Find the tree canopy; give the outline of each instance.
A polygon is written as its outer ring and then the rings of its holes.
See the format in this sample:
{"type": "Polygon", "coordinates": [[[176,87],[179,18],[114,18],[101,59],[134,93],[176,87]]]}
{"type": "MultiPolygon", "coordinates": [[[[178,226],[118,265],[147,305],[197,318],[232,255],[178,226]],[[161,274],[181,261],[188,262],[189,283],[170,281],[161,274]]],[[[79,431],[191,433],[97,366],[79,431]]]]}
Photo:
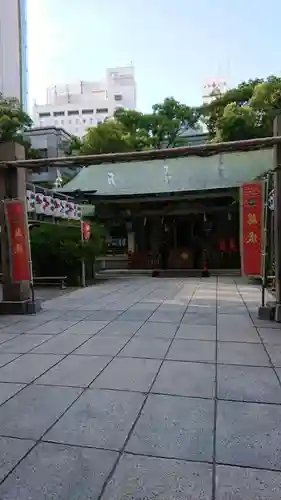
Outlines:
{"type": "Polygon", "coordinates": [[[81,142],[80,151],[83,154],[94,154],[145,150],[165,147],[169,148],[178,146],[178,139],[181,133],[190,129],[195,129],[199,127],[200,114],[198,109],[190,107],[177,101],[173,97],[165,98],[163,103],[155,104],[152,108],[152,113],[144,113],[137,111],[120,108],[116,110],[114,117],[94,127],[89,128],[81,142]]]}
{"type": "Polygon", "coordinates": [[[7,142],[16,139],[23,142],[23,138],[21,134],[23,131],[31,127],[32,121],[28,114],[24,112],[19,102],[16,98],[5,98],[0,92],[0,142],[7,142]]]}
{"type": "Polygon", "coordinates": [[[273,132],[273,121],[275,116],[281,112],[281,78],[275,76],[271,76],[266,79],[256,79],[241,83],[236,87],[219,96],[206,106],[202,106],[201,111],[209,133],[209,139],[216,142],[239,140],[271,136],[273,132]]]}
{"type": "MultiPolygon", "coordinates": [[[[222,94],[216,94],[211,102],[197,107],[183,104],[172,97],[168,97],[161,103],[154,104],[150,113],[143,113],[139,111],[118,108],[112,118],[94,127],[89,128],[82,139],[73,136],[69,150],[69,154],[94,154],[135,151],[164,148],[173,148],[182,143],[180,139],[191,131],[202,131],[203,123],[209,140],[214,142],[231,141],[271,136],[273,132],[273,121],[275,116],[281,112],[281,78],[273,75],[265,79],[258,78],[243,82],[222,94]]],[[[26,139],[22,137],[22,132],[32,126],[32,120],[22,109],[18,100],[13,98],[7,99],[0,94],[0,142],[9,141],[15,139],[25,145],[28,157],[38,157],[38,152],[32,150],[26,139]]]]}

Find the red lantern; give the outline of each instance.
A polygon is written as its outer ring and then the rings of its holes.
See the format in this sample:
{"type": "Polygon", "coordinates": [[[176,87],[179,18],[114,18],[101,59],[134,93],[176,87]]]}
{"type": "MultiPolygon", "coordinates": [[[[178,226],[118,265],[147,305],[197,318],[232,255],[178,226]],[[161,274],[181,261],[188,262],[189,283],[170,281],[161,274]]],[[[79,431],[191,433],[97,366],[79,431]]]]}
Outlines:
{"type": "Polygon", "coordinates": [[[82,222],[82,237],[84,241],[88,241],[90,237],[91,232],[91,228],[90,224],[86,223],[87,222],[82,222]]]}

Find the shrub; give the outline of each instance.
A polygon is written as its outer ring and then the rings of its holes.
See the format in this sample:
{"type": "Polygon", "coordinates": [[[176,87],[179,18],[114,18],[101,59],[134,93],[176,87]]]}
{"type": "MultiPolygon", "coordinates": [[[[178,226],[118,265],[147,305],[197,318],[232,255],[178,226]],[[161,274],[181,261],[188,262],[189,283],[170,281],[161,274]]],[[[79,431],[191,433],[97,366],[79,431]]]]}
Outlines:
{"type": "Polygon", "coordinates": [[[67,225],[46,223],[32,229],[30,233],[31,249],[33,268],[34,274],[38,276],[68,276],[68,284],[75,285],[79,284],[81,273],[81,263],[84,259],[87,270],[93,268],[95,257],[101,252],[102,246],[102,234],[98,226],[94,224],[91,225],[92,230],[90,239],[86,242],[81,242],[81,233],[80,224],[71,226],[67,225]]]}

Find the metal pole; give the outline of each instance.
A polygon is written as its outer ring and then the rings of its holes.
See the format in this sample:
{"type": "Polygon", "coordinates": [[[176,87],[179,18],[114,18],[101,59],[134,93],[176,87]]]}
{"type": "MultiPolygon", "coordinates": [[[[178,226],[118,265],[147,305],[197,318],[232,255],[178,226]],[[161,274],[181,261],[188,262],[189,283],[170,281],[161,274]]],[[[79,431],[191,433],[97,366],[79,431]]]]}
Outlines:
{"type": "MultiPolygon", "coordinates": [[[[281,164],[281,147],[279,142],[274,147],[274,152],[275,156],[274,161],[275,175],[274,179],[275,187],[274,228],[275,236],[275,243],[274,247],[275,261],[276,289],[276,306],[275,319],[277,322],[281,322],[281,172],[280,168],[281,164]]],[[[275,118],[274,125],[274,136],[281,136],[281,114],[275,118]]]]}
{"type": "MultiPolygon", "coordinates": [[[[81,264],[81,286],[84,287],[86,286],[86,276],[85,267],[85,263],[84,259],[82,259],[81,264]]],[[[83,221],[81,219],[81,242],[83,246],[84,244],[83,225],[83,221]]]]}
{"type": "Polygon", "coordinates": [[[268,271],[267,267],[268,257],[268,212],[269,208],[268,206],[269,184],[269,173],[267,175],[264,186],[264,218],[263,222],[264,226],[263,245],[262,274],[262,307],[266,306],[265,305],[265,292],[267,285],[267,277],[268,271]]]}

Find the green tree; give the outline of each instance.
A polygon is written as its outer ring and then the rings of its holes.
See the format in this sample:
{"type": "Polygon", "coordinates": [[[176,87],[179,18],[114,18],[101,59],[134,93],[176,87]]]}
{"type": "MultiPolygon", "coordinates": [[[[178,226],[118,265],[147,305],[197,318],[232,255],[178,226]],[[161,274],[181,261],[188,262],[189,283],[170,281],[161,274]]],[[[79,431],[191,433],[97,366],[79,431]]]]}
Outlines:
{"type": "Polygon", "coordinates": [[[281,112],[281,78],[275,76],[271,76],[266,79],[256,79],[241,83],[235,88],[231,89],[224,94],[219,96],[208,105],[202,106],[201,111],[209,133],[210,140],[215,141],[229,141],[271,136],[274,117],[281,112]]]}
{"type": "Polygon", "coordinates": [[[86,155],[91,154],[101,154],[131,151],[132,149],[131,138],[122,124],[113,119],[111,119],[88,129],[83,139],[80,151],[81,153],[86,155]]]}
{"type": "Polygon", "coordinates": [[[6,98],[0,93],[0,142],[8,142],[14,140],[23,144],[25,144],[25,141],[22,135],[23,131],[31,127],[32,121],[28,114],[24,112],[19,102],[16,98],[6,98]]]}
{"type": "Polygon", "coordinates": [[[74,156],[80,154],[83,142],[78,136],[72,135],[69,145],[67,153],[68,155],[72,155],[74,156]]]}
{"type": "Polygon", "coordinates": [[[198,109],[190,107],[177,101],[172,97],[168,97],[161,103],[153,105],[152,109],[152,113],[144,114],[140,112],[121,109],[117,110],[114,117],[123,125],[131,137],[135,150],[148,149],[153,148],[158,149],[162,147],[172,148],[177,146],[179,137],[181,134],[189,129],[195,129],[199,127],[199,123],[200,113],[198,109]]]}
{"type": "Polygon", "coordinates": [[[152,128],[152,115],[133,110],[129,110],[122,108],[117,109],[114,116],[116,121],[122,125],[125,135],[127,141],[132,151],[136,151],[145,150],[151,149],[153,145],[152,128]]]}
{"type": "Polygon", "coordinates": [[[179,144],[179,138],[181,134],[189,129],[195,129],[199,127],[200,111],[178,102],[173,97],[165,98],[163,103],[155,104],[152,109],[152,113],[143,113],[138,111],[121,108],[117,109],[113,118],[106,121],[94,127],[89,128],[82,140],[74,137],[71,146],[71,151],[82,154],[95,154],[136,151],[154,149],[158,149],[162,147],[170,148],[175,147],[179,144]]]}
{"type": "Polygon", "coordinates": [[[200,113],[196,108],[190,107],[177,101],[172,97],[167,97],[162,104],[156,104],[153,106],[152,121],[152,131],[153,145],[155,148],[159,148],[163,145],[168,148],[177,147],[179,135],[191,129],[199,128],[199,121],[200,113]]]}

